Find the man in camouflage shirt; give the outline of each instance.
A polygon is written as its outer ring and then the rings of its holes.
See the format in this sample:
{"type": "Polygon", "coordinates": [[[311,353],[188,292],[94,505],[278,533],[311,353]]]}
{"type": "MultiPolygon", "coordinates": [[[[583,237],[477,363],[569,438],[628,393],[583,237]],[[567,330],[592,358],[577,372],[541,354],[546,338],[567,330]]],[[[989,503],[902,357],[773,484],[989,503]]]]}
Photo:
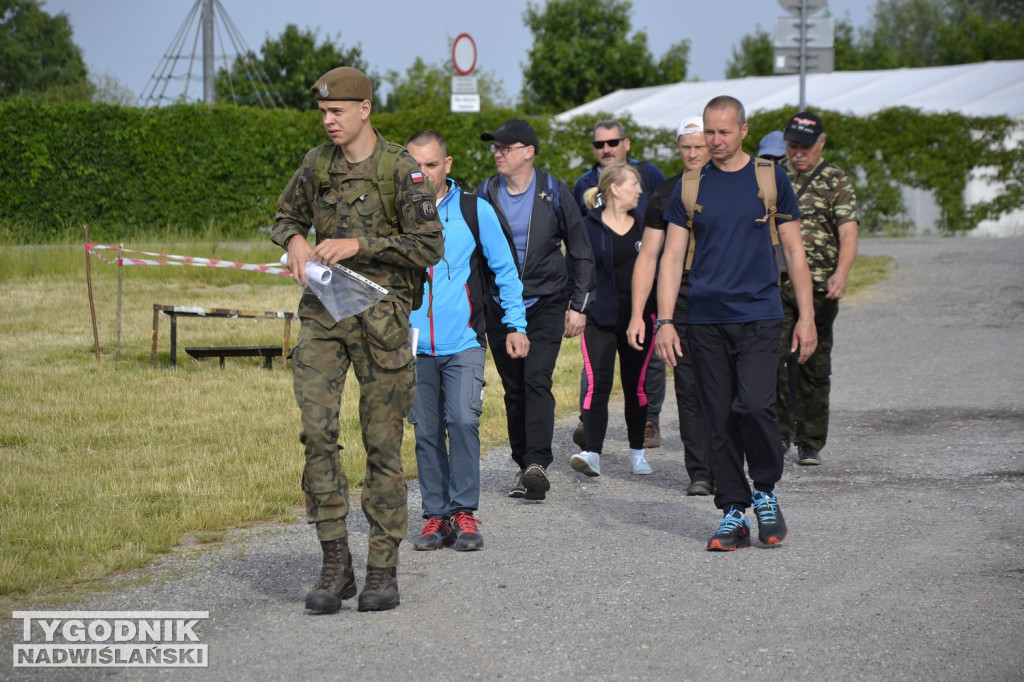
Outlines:
{"type": "Polygon", "coordinates": [[[853,185],[844,171],[822,159],[825,138],[824,125],[819,117],[809,112],[800,112],[791,118],[783,131],[787,158],[783,163],[798,197],[801,216],[801,229],[807,260],[812,276],[815,317],[818,339],[817,351],[803,364],[798,364],[790,353],[792,333],[797,311],[793,287],[784,274],[781,288],[784,314],[777,385],[777,409],[784,450],[793,442],[798,446],[798,464],[817,465],[822,463],[820,452],[826,443],[828,427],[833,324],[838,312],[839,300],[845,296],[847,279],[856,256],[858,235],[858,213],[853,185]]]}
{"type": "Polygon", "coordinates": [[[302,323],[292,357],[295,396],[300,408],[305,465],[302,481],[309,523],[315,523],[324,556],[320,579],[306,597],[306,608],[321,614],[339,610],[342,599],[355,596],[356,586],[345,521],[349,508],[348,481],[340,461],[339,417],[342,394],[350,365],[360,386],[359,418],[366,455],[366,472],[361,505],[370,527],[365,584],[358,601],[359,611],[392,609],[399,604],[397,576],[398,548],[407,531],[407,494],[401,457],[404,420],[410,409],[416,385],[416,362],[410,338],[409,316],[421,292],[423,273],[443,256],[442,227],[437,217],[434,190],[405,149],[384,140],[370,124],[372,86],[366,75],[351,67],[338,67],[326,73],[312,86],[330,142],[309,151],[280,197],[271,240],[288,251],[288,266],[298,284],[306,286],[305,263],[315,261],[331,267],[341,263],[388,289],[388,295],[370,308],[337,322],[308,287],[304,291],[297,310],[302,323]],[[392,225],[385,212],[383,187],[388,178],[378,178],[378,166],[389,158],[394,160],[394,203],[399,225],[392,225]],[[315,248],[306,239],[311,225],[317,235],[315,248]]]}

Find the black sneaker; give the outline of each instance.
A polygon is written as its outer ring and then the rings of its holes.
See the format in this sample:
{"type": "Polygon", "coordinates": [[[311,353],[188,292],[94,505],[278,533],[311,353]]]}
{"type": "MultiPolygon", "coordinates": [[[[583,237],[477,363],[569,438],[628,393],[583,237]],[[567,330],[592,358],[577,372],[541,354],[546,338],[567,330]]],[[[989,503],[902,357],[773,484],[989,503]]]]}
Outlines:
{"type": "Polygon", "coordinates": [[[515,476],[514,482],[508,494],[508,497],[513,498],[523,498],[526,492],[526,490],[522,480],[524,471],[520,470],[515,476]]]}
{"type": "Polygon", "coordinates": [[[580,420],[572,435],[573,442],[582,450],[586,450],[585,430],[582,421],[580,420]]]}
{"type": "Polygon", "coordinates": [[[755,491],[752,498],[754,511],[757,517],[759,532],[759,541],[763,544],[772,545],[781,543],[789,533],[775,494],[755,491]]]}
{"type": "Polygon", "coordinates": [[[800,465],[822,465],[822,460],[819,451],[804,443],[800,443],[798,446],[798,459],[797,463],[800,465]]]}
{"type": "Polygon", "coordinates": [[[420,536],[413,540],[413,549],[420,551],[435,550],[454,544],[455,538],[451,527],[446,520],[436,517],[432,517],[427,520],[423,528],[420,536]]]}
{"type": "Polygon", "coordinates": [[[786,454],[790,448],[792,443],[791,438],[787,437],[781,440],[782,450],[782,454],[786,454]]]}
{"type": "Polygon", "coordinates": [[[479,532],[477,527],[480,521],[475,518],[471,512],[460,511],[453,515],[451,521],[454,538],[454,549],[457,551],[470,551],[482,548],[484,543],[482,536],[479,532]]]}
{"type": "Polygon", "coordinates": [[[524,499],[529,500],[544,500],[546,497],[546,493],[550,488],[550,483],[548,476],[544,467],[535,463],[528,466],[526,470],[522,473],[522,483],[525,488],[524,499]]]}
{"type": "Polygon", "coordinates": [[[706,550],[711,551],[734,551],[751,545],[749,524],[743,511],[734,507],[730,507],[720,521],[717,531],[708,542],[706,550]]]}
{"type": "Polygon", "coordinates": [[[694,481],[686,488],[686,496],[706,496],[714,493],[714,488],[712,484],[707,481],[701,480],[694,481]]]}

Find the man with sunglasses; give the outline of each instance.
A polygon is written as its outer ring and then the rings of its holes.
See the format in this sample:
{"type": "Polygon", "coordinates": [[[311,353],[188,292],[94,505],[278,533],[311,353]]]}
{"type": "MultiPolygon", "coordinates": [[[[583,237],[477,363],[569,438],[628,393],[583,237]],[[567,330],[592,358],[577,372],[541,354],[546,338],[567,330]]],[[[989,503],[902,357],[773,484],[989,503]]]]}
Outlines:
{"type": "MultiPolygon", "coordinates": [[[[597,121],[593,130],[592,148],[596,161],[592,168],[578,178],[574,185],[573,194],[584,215],[588,212],[583,197],[588,188],[597,186],[602,169],[614,163],[627,163],[634,166],[640,174],[642,192],[635,214],[644,217],[648,199],[654,191],[666,178],[660,169],[650,162],[629,158],[631,144],[624,125],[618,120],[609,119],[597,121]]],[[[664,363],[654,355],[648,368],[645,385],[648,401],[648,411],[644,445],[646,449],[661,447],[659,420],[665,394],[666,376],[664,363]]],[[[573,434],[574,443],[584,448],[582,419],[573,434]]],[[[587,389],[587,379],[585,373],[581,377],[581,405],[587,389]]]]}
{"type": "Polygon", "coordinates": [[[631,148],[630,138],[626,134],[625,126],[617,120],[602,120],[597,122],[594,128],[592,145],[594,156],[596,161],[591,169],[578,178],[574,185],[573,194],[582,211],[586,212],[583,196],[587,189],[597,186],[601,170],[614,163],[628,163],[636,167],[641,177],[641,186],[643,190],[637,210],[638,214],[642,216],[645,210],[648,197],[666,178],[660,169],[652,163],[631,158],[628,155],[631,148]]]}
{"type": "Polygon", "coordinates": [[[522,284],[530,352],[525,358],[512,358],[506,349],[506,336],[514,331],[501,322],[501,307],[490,303],[501,299],[495,286],[489,281],[491,298],[486,307],[487,338],[495,366],[503,382],[511,456],[519,469],[509,497],[543,501],[550,486],[547,470],[552,462],[555,401],[552,391],[552,378],[563,335],[567,338],[579,335],[586,325],[586,316],[596,285],[593,250],[579,210],[573,201],[566,185],[533,165],[540,144],[534,129],[525,121],[511,118],[493,132],[482,133],[481,139],[489,142],[498,173],[481,183],[477,193],[492,205],[510,244],[522,284]],[[568,272],[561,244],[574,259],[572,273],[568,272]]]}

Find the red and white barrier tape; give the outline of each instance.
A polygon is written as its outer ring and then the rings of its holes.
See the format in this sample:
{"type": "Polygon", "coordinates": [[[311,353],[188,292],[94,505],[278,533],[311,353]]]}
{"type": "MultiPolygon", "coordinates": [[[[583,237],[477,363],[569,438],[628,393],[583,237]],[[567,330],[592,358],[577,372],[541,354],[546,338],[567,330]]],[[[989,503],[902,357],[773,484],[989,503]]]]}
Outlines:
{"type": "Polygon", "coordinates": [[[85,243],[86,251],[105,263],[112,265],[119,264],[126,266],[131,265],[152,265],[185,266],[228,268],[239,270],[262,272],[270,274],[291,275],[290,270],[281,266],[280,263],[252,264],[191,256],[154,253],[127,249],[99,244],[85,243]],[[98,251],[109,251],[120,252],[121,256],[112,260],[105,259],[98,251]],[[126,257],[122,254],[130,254],[156,257],[151,259],[126,257]]]}

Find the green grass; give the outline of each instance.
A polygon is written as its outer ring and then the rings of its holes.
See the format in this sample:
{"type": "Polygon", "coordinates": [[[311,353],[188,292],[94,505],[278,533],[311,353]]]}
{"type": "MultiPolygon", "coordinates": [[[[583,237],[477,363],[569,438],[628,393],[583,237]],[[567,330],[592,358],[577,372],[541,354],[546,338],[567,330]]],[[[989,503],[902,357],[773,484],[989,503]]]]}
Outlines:
{"type": "MultiPolygon", "coordinates": [[[[178,370],[169,369],[168,319],[160,321],[159,368],[150,368],[153,303],[260,310],[294,310],[300,292],[289,277],[210,268],[137,266],[124,269],[120,361],[116,361],[117,267],[91,259],[101,359],[95,361],[91,315],[86,289],[84,248],[80,246],[0,247],[0,511],[0,595],[29,595],[58,586],[83,588],[117,572],[138,568],[189,538],[216,543],[229,528],[276,521],[293,522],[300,512],[302,451],[298,442],[299,416],[285,363],[277,361],[273,372],[264,371],[259,358],[229,358],[222,372],[216,359],[196,362],[179,349],[178,370]]],[[[178,345],[280,344],[283,330],[281,321],[180,318],[178,324],[178,345]]],[[[268,244],[167,243],[125,246],[141,250],[260,263],[275,262],[281,251],[268,244]]],[[[353,485],[360,485],[364,472],[355,385],[352,377],[343,401],[341,432],[344,466],[353,485]]],[[[581,362],[577,339],[566,340],[554,380],[559,417],[576,412],[581,362]]],[[[502,388],[489,361],[481,430],[484,451],[506,441],[502,388]]],[[[889,260],[859,258],[847,286],[851,294],[886,275],[889,260]]],[[[416,475],[411,426],[407,428],[402,452],[407,476],[416,475]]]]}

